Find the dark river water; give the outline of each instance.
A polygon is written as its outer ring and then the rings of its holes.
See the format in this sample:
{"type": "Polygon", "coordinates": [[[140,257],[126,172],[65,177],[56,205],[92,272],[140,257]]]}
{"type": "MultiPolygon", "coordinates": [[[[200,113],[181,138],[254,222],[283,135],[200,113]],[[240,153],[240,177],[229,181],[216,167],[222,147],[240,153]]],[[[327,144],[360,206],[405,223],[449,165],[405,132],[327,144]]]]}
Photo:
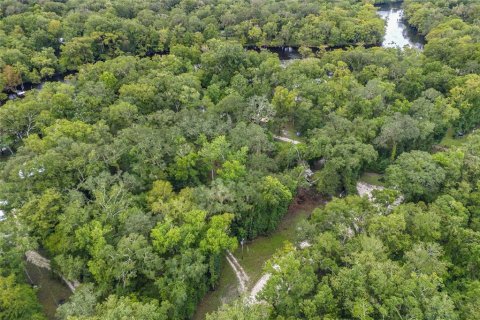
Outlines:
{"type": "MultiPolygon", "coordinates": [[[[404,17],[404,11],[402,7],[402,2],[394,2],[396,3],[385,4],[375,6],[378,8],[377,13],[385,22],[385,34],[384,39],[381,44],[382,47],[389,48],[403,48],[406,46],[422,50],[425,44],[425,38],[419,34],[415,29],[409,26],[404,17]]],[[[285,65],[288,60],[300,59],[301,57],[298,51],[298,48],[287,47],[285,48],[270,48],[267,50],[278,54],[280,59],[285,65]]]]}

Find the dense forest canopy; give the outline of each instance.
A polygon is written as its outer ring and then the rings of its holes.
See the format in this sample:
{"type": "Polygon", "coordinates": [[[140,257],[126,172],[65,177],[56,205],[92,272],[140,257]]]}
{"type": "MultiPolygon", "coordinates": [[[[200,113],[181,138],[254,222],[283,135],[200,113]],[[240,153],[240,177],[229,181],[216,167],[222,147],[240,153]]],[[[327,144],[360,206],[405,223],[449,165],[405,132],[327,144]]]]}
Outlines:
{"type": "Polygon", "coordinates": [[[324,206],[319,205],[298,231],[297,242],[288,244],[267,263],[264,271],[272,275],[258,296],[262,303],[246,303],[242,297],[206,317],[214,319],[478,319],[480,307],[480,134],[475,132],[480,123],[480,3],[472,0],[406,0],[404,5],[407,22],[426,36],[425,50],[379,47],[385,28],[373,5],[392,1],[267,0],[261,1],[207,0],[7,1],[0,2],[0,160],[0,282],[0,319],[46,319],[24,272],[25,252],[40,249],[51,259],[52,269],[78,286],[68,301],[57,309],[56,317],[63,320],[132,319],[191,319],[205,294],[218,286],[224,256],[243,242],[273,233],[300,189],[312,189],[331,200],[324,206]],[[357,181],[365,171],[382,174],[386,185],[370,198],[357,196],[357,181]],[[299,46],[303,58],[282,64],[277,55],[261,47],[299,46]],[[29,90],[22,99],[7,100],[7,93],[15,92],[22,83],[37,83],[61,74],[61,81],[46,81],[41,89],[29,90]],[[286,131],[294,132],[295,144],[275,140],[286,131]],[[301,250],[298,243],[309,244],[301,250]]]}
{"type": "Polygon", "coordinates": [[[77,70],[81,65],[122,55],[135,55],[142,56],[168,51],[174,45],[198,46],[213,38],[234,39],[247,46],[341,46],[359,44],[376,44],[380,42],[383,32],[383,21],[376,15],[374,6],[356,0],[328,1],[324,0],[294,1],[221,1],[217,0],[205,1],[85,1],[71,0],[63,2],[29,0],[23,1],[3,1],[0,5],[0,36],[0,67],[4,69],[4,82],[0,88],[13,88],[23,82],[37,83],[43,78],[68,70],[77,70]]]}

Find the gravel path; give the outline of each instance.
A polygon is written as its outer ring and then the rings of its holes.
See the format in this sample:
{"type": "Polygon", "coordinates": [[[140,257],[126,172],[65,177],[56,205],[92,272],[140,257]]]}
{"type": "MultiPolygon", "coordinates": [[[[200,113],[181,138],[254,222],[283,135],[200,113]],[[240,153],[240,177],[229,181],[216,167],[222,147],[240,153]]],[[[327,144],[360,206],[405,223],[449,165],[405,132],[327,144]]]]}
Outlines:
{"type": "Polygon", "coordinates": [[[377,186],[363,182],[358,182],[356,188],[357,186],[357,191],[359,195],[363,197],[365,195],[367,195],[368,199],[372,202],[373,198],[372,192],[375,190],[382,190],[385,188],[381,186],[377,186]]]}
{"type": "Polygon", "coordinates": [[[285,142],[291,143],[297,145],[295,144],[299,144],[302,142],[295,140],[285,137],[279,136],[274,136],[274,140],[275,139],[285,142]]]}
{"type": "Polygon", "coordinates": [[[256,295],[262,290],[268,281],[270,279],[271,275],[270,273],[267,273],[263,275],[254,286],[251,291],[249,298],[249,303],[253,303],[253,304],[258,302],[256,295]]]}
{"type": "MultiPolygon", "coordinates": [[[[233,254],[228,250],[226,257],[228,262],[233,270],[237,278],[238,282],[238,289],[240,293],[246,293],[248,286],[249,281],[249,277],[246,273],[243,268],[233,254]]],[[[261,277],[253,287],[247,299],[247,303],[256,303],[258,302],[256,298],[257,294],[261,291],[268,281],[271,276],[271,273],[266,273],[261,277]]]]}
{"type": "Polygon", "coordinates": [[[42,256],[37,252],[32,250],[25,252],[26,260],[29,262],[41,268],[48,269],[46,270],[51,270],[50,260],[42,256]]]}

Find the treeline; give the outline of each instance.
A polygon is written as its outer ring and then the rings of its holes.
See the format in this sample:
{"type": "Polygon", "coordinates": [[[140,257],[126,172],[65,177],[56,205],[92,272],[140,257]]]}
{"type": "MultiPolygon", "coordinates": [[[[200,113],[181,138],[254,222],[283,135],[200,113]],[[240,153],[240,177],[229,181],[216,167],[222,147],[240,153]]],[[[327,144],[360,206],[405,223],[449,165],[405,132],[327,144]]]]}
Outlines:
{"type": "Polygon", "coordinates": [[[480,4],[474,0],[428,0],[424,1],[412,0],[405,0],[404,5],[407,18],[410,24],[416,27],[421,34],[426,35],[436,27],[451,20],[459,19],[469,24],[478,24],[478,20],[480,19],[480,4]]]}
{"type": "MultiPolygon", "coordinates": [[[[385,173],[386,189],[374,192],[373,202],[357,196],[336,198],[324,207],[316,209],[298,233],[297,246],[288,245],[267,264],[265,271],[272,275],[266,286],[257,298],[264,302],[247,306],[238,301],[208,316],[209,320],[231,318],[274,319],[282,318],[303,319],[477,319],[480,302],[478,295],[480,288],[479,266],[480,230],[478,223],[478,167],[480,136],[475,131],[480,122],[477,112],[480,101],[479,71],[480,56],[477,1],[405,1],[408,21],[428,37],[424,54],[413,53],[416,61],[408,59],[408,51],[389,61],[385,50],[372,49],[362,56],[360,50],[330,53],[321,59],[330,58],[332,63],[344,62],[359,81],[366,71],[380,74],[383,66],[387,82],[393,82],[393,92],[404,97],[388,103],[389,116],[381,117],[381,129],[368,138],[368,133],[375,125],[366,126],[360,110],[348,121],[334,120],[310,131],[306,157],[318,150],[314,160],[321,156],[323,167],[316,175],[319,190],[341,191],[343,187],[354,192],[348,173],[355,172],[357,167],[375,160],[375,154],[368,146],[375,146],[379,154],[374,167],[385,173]],[[460,146],[442,147],[434,144],[450,125],[457,134],[473,132],[460,146]],[[413,77],[406,82],[393,80],[400,69],[413,77]],[[349,143],[335,149],[336,144],[353,137],[357,144],[349,143]],[[401,101],[408,102],[403,109],[401,101]],[[353,156],[346,150],[353,150],[353,156]]],[[[357,96],[350,101],[359,101],[357,96]]]]}
{"type": "Polygon", "coordinates": [[[36,290],[28,283],[24,268],[24,246],[33,247],[35,244],[28,234],[28,230],[21,224],[9,224],[0,220],[0,315],[0,319],[19,319],[46,320],[42,307],[37,299],[36,290]]]}
{"type": "MultiPolygon", "coordinates": [[[[190,116],[183,119],[184,134],[192,134],[196,140],[201,131],[210,141],[226,133],[224,128],[232,123],[249,121],[258,126],[274,130],[286,124],[294,124],[295,130],[308,135],[305,147],[299,146],[301,158],[308,161],[344,157],[344,149],[351,150],[352,156],[362,154],[370,168],[381,171],[402,152],[414,149],[428,150],[452,125],[456,131],[468,131],[475,127],[480,117],[476,109],[479,75],[458,76],[454,69],[427,58],[415,50],[402,52],[399,60],[397,51],[377,48],[330,52],[317,59],[306,59],[294,62],[284,70],[275,55],[267,53],[245,52],[240,45],[211,41],[209,50],[202,52],[194,47],[175,46],[171,55],[140,60],[132,57],[124,57],[86,67],[71,83],[49,84],[36,96],[32,95],[22,100],[8,103],[0,110],[3,146],[14,150],[23,143],[24,137],[41,130],[35,120],[37,115],[42,115],[43,126],[53,124],[54,119],[63,118],[83,121],[92,124],[104,119],[115,135],[138,119],[159,110],[170,110],[172,117],[184,113],[193,113],[211,117],[212,124],[199,124],[190,116]],[[58,100],[42,102],[43,97],[58,100]]],[[[352,188],[365,163],[359,159],[351,165],[338,161],[327,162],[326,170],[319,171],[321,187],[331,193],[352,188]],[[340,180],[326,177],[338,175],[343,176],[340,180]]],[[[168,168],[169,177],[176,189],[205,182],[213,177],[210,171],[197,169],[180,174],[173,168],[168,168]]],[[[298,151],[288,151],[282,156],[289,166],[295,166],[298,161],[298,151]]],[[[258,153],[270,152],[273,148],[267,144],[260,147],[248,146],[258,153]]],[[[162,152],[166,164],[176,158],[162,152]]],[[[241,152],[241,143],[237,143],[236,148],[229,152],[241,152]]],[[[138,171],[138,175],[147,177],[152,173],[138,171]]],[[[198,158],[197,154],[189,156],[193,162],[198,158]]]]}
{"type": "Polygon", "coordinates": [[[343,0],[334,4],[326,0],[292,1],[263,1],[255,3],[248,1],[222,1],[216,0],[201,2],[187,0],[179,1],[154,1],[150,0],[134,1],[85,1],[71,0],[63,2],[45,1],[32,1],[3,1],[0,5],[0,71],[0,91],[12,90],[24,82],[37,84],[43,79],[68,70],[78,70],[81,65],[122,55],[142,56],[166,52],[174,45],[198,46],[213,38],[234,39],[247,46],[308,46],[313,47],[354,45],[359,43],[374,44],[381,42],[384,25],[373,6],[352,0],[343,0]]]}

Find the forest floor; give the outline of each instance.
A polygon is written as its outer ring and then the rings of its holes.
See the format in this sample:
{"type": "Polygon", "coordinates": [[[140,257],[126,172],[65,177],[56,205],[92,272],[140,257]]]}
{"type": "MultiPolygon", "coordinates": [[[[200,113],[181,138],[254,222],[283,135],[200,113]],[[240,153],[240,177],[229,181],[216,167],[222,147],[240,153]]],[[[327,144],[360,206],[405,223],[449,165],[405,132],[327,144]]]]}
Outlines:
{"type": "Polygon", "coordinates": [[[279,135],[283,137],[290,138],[288,139],[294,140],[299,142],[297,143],[305,142],[305,139],[303,135],[296,131],[294,126],[293,123],[286,123],[282,128],[279,135]]]}
{"type": "MultiPolygon", "coordinates": [[[[280,223],[275,232],[268,236],[261,236],[252,241],[245,244],[243,250],[240,246],[233,254],[248,276],[249,280],[246,285],[246,291],[250,292],[255,285],[259,286],[258,283],[264,274],[264,270],[265,262],[271,258],[277,250],[281,249],[287,241],[293,243],[295,242],[296,232],[297,227],[300,221],[307,219],[315,208],[322,206],[326,203],[326,199],[317,194],[312,191],[306,190],[300,190],[290,206],[286,214],[280,223]]],[[[227,303],[241,296],[238,279],[228,262],[224,261],[221,272],[219,283],[214,291],[210,291],[199,304],[197,311],[193,319],[198,320],[204,320],[206,314],[216,310],[223,303],[227,303]]]]}

